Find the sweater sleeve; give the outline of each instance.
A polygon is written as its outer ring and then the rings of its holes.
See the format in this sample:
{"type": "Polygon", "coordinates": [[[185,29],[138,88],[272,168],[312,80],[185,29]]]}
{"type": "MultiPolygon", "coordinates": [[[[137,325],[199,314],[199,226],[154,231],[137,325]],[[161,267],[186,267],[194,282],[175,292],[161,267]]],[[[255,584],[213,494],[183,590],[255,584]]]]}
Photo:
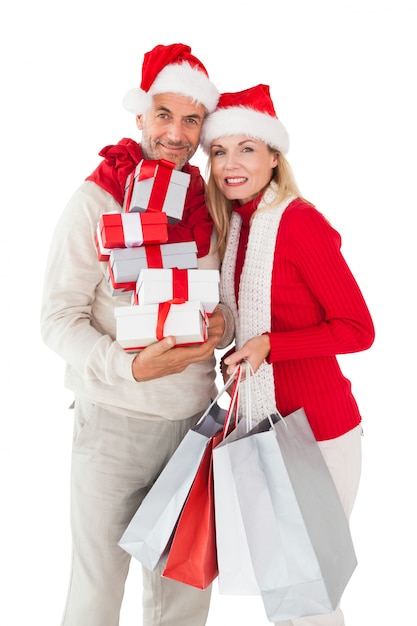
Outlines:
{"type": "Polygon", "coordinates": [[[45,343],[87,379],[98,379],[107,385],[117,384],[121,379],[133,381],[131,364],[134,357],[124,351],[114,338],[114,304],[109,305],[110,292],[107,285],[102,263],[98,261],[93,239],[100,213],[121,209],[112,196],[91,182],[86,182],[72,197],[57,223],[50,247],[45,274],[41,310],[41,334],[45,343]]]}
{"type": "Polygon", "coordinates": [[[284,360],[331,356],[367,350],[373,343],[375,334],[372,319],[360,289],[341,252],[341,238],[320,212],[310,205],[301,203],[282,218],[278,233],[278,240],[271,288],[277,290],[287,282],[288,272],[292,272],[293,284],[287,283],[290,287],[287,292],[283,289],[283,304],[290,313],[283,324],[280,310],[272,312],[272,321],[270,337],[271,349],[268,362],[284,360]],[[287,306],[285,299],[291,300],[296,293],[300,301],[287,306]],[[278,251],[281,247],[287,252],[283,256],[278,251]]]}

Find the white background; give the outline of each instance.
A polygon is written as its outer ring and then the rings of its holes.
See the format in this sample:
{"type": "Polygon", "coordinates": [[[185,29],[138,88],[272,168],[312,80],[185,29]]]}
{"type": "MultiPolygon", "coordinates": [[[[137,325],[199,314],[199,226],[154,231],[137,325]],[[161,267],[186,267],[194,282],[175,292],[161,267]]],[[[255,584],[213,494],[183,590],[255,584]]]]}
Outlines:
{"type": "MultiPolygon", "coordinates": [[[[47,626],[58,626],[65,598],[70,556],[69,513],[69,472],[72,419],[67,407],[73,396],[63,388],[63,362],[41,343],[39,335],[39,309],[45,259],[53,227],[71,193],[99,163],[98,150],[125,137],[139,138],[133,117],[120,106],[125,91],[139,84],[143,53],[159,43],[186,42],[206,66],[221,92],[239,90],[262,82],[270,85],[278,115],[290,133],[290,160],[303,195],[316,204],[343,236],[343,251],[364,293],[376,325],[376,342],[370,351],[341,358],[344,373],[350,378],[363,415],[364,468],[360,492],[351,522],[359,563],[343,599],[347,626],[415,624],[416,550],[415,530],[416,340],[415,302],[416,116],[417,4],[412,0],[286,0],[213,0],[208,3],[134,0],[24,1],[2,6],[0,23],[1,83],[1,288],[2,344],[0,469],[2,502],[0,520],[2,591],[0,623],[9,626],[37,623],[47,626]]],[[[258,599],[219,596],[215,586],[209,626],[243,623],[268,624],[258,599]]],[[[140,625],[140,567],[133,562],[120,626],[140,625]]],[[[205,158],[200,154],[193,162],[205,167],[205,158]]]]}

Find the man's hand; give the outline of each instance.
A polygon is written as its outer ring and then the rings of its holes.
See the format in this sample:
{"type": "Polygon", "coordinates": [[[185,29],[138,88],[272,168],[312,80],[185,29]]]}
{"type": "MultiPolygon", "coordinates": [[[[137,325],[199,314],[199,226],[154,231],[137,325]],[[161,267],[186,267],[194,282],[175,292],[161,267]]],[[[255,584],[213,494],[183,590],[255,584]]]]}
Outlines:
{"type": "Polygon", "coordinates": [[[213,350],[217,347],[221,340],[225,330],[225,320],[222,312],[220,308],[216,307],[212,313],[209,318],[208,335],[209,340],[213,341],[213,350]]]}
{"type": "Polygon", "coordinates": [[[190,364],[208,359],[213,353],[215,349],[220,342],[224,332],[225,326],[223,315],[220,309],[216,308],[211,315],[209,319],[208,336],[207,340],[201,344],[175,348],[175,338],[171,336],[167,337],[162,340],[151,345],[139,352],[133,361],[132,366],[132,372],[136,381],[141,382],[147,381],[165,376],[182,372],[190,364]]]}

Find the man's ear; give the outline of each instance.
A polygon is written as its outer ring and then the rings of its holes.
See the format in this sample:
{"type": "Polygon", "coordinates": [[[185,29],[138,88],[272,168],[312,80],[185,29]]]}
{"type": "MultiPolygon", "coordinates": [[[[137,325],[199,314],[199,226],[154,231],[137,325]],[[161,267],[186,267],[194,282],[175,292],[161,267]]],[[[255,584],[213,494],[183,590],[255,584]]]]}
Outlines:
{"type": "Polygon", "coordinates": [[[138,129],[142,131],[143,129],[143,115],[141,114],[136,116],[136,124],[138,129]]]}

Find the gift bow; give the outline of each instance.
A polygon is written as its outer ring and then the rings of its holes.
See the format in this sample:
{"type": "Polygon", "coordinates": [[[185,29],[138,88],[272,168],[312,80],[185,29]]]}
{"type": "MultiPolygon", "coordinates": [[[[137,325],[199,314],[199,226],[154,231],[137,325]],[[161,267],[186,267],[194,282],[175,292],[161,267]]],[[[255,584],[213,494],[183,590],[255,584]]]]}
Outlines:
{"type": "Polygon", "coordinates": [[[172,299],[159,304],[158,313],[156,333],[157,339],[160,340],[164,338],[164,326],[172,304],[184,304],[188,299],[188,270],[184,269],[172,268],[172,299]]]}
{"type": "MultiPolygon", "coordinates": [[[[174,299],[158,304],[158,310],[156,332],[156,337],[159,342],[165,337],[164,332],[164,326],[172,304],[181,304],[185,303],[185,300],[181,298],[174,298],[174,299]]],[[[203,342],[207,340],[208,316],[204,310],[203,342]]]]}
{"type": "Polygon", "coordinates": [[[172,298],[174,299],[160,303],[159,302],[158,308],[158,312],[156,330],[156,337],[159,342],[164,338],[164,326],[172,304],[181,304],[185,303],[185,300],[181,298],[172,298]]]}

